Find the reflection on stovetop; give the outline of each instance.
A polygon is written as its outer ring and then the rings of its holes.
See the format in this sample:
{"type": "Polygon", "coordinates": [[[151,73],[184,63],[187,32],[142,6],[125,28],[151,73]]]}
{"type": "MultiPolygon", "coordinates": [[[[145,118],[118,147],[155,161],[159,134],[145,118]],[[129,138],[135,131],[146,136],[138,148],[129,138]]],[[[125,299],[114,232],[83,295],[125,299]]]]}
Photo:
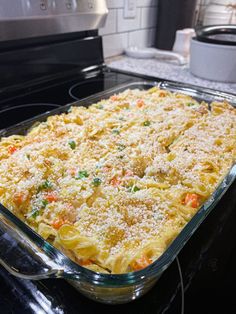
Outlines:
{"type": "MultiPolygon", "coordinates": [[[[121,84],[121,77],[116,75],[115,77],[111,76],[105,79],[99,78],[89,79],[91,80],[87,81],[78,82],[70,87],[69,91],[69,95],[70,95],[72,99],[77,100],[87,96],[89,91],[93,90],[93,93],[95,93],[109,89],[118,85],[117,83],[121,84]]],[[[126,81],[127,80],[123,81],[126,82],[126,81]]]]}
{"type": "MultiPolygon", "coordinates": [[[[16,314],[27,313],[46,313],[44,314],[58,313],[62,314],[67,313],[73,314],[80,313],[92,314],[101,312],[105,314],[112,313],[117,314],[121,312],[133,314],[152,314],[162,312],[162,308],[163,300],[166,299],[166,306],[168,305],[168,301],[171,297],[170,292],[171,291],[168,287],[160,289],[158,285],[151,290],[147,295],[140,299],[128,304],[114,306],[97,303],[88,299],[82,295],[66,282],[60,279],[50,279],[42,281],[29,281],[13,277],[1,268],[0,273],[1,280],[0,291],[1,298],[0,303],[2,313],[12,313],[16,314]]],[[[175,281],[175,287],[178,283],[178,278],[175,264],[173,264],[168,275],[168,280],[175,281]]]]}
{"type": "Polygon", "coordinates": [[[84,98],[88,96],[108,89],[124,83],[140,80],[141,79],[122,74],[111,72],[102,71],[101,73],[96,72],[94,77],[92,76],[88,78],[84,77],[71,79],[55,85],[49,85],[43,88],[38,88],[34,91],[30,90],[22,95],[21,94],[17,96],[14,94],[2,97],[0,97],[0,128],[2,129],[29,118],[52,109],[56,106],[59,106],[74,102],[75,100],[84,98]]]}
{"type": "Polygon", "coordinates": [[[40,103],[35,103],[31,104],[26,104],[4,107],[4,109],[0,110],[0,124],[1,128],[5,128],[7,127],[15,124],[28,119],[32,117],[59,107],[60,106],[56,104],[40,103]]]}
{"type": "MultiPolygon", "coordinates": [[[[4,94],[0,99],[0,106],[10,105],[14,104],[31,103],[37,102],[38,103],[54,103],[62,105],[73,101],[78,98],[83,98],[92,94],[103,91],[116,86],[120,84],[126,83],[134,81],[138,81],[142,80],[141,78],[115,72],[113,72],[107,69],[100,70],[100,72],[96,71],[86,74],[65,79],[57,83],[54,82],[45,84],[39,84],[37,87],[25,89],[23,94],[22,91],[8,94],[4,94]],[[72,87],[76,87],[76,93],[75,98],[70,96],[72,87]]],[[[22,83],[22,89],[25,87],[22,83]]]]}

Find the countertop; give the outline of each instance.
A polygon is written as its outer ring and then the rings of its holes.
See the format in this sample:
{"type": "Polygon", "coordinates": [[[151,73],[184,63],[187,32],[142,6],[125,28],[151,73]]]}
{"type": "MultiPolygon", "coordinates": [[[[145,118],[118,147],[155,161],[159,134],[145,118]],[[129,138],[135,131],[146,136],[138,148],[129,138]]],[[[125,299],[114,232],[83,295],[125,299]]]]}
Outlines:
{"type": "Polygon", "coordinates": [[[111,68],[121,70],[128,71],[140,74],[152,76],[157,77],[163,79],[167,79],[178,82],[186,83],[209,88],[214,89],[220,91],[228,92],[236,94],[236,83],[224,83],[213,81],[206,80],[196,77],[190,73],[188,65],[182,65],[182,66],[172,63],[155,59],[139,59],[131,58],[123,55],[118,57],[106,60],[107,65],[111,68]]]}

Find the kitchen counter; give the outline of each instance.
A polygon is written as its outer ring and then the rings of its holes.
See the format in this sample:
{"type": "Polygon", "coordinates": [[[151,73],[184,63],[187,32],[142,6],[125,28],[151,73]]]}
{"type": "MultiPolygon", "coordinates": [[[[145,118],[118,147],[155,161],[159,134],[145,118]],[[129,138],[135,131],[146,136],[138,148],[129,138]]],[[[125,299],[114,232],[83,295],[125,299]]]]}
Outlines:
{"type": "Polygon", "coordinates": [[[231,93],[236,94],[236,83],[224,83],[213,81],[205,80],[194,76],[190,73],[188,65],[179,66],[173,63],[168,63],[168,62],[155,59],[137,59],[128,57],[123,55],[118,57],[109,59],[106,62],[109,67],[114,69],[127,71],[145,75],[154,76],[159,78],[166,79],[178,82],[186,83],[209,88],[214,89],[220,91],[230,92],[231,93]]]}

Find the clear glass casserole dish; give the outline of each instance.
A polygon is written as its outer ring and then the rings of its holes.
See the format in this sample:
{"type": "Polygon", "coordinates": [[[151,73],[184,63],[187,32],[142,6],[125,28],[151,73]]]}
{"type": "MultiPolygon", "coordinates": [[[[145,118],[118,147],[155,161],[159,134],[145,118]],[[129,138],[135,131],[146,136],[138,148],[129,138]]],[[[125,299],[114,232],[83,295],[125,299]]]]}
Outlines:
{"type": "MultiPolygon", "coordinates": [[[[13,275],[33,280],[38,280],[46,278],[63,278],[69,281],[75,288],[88,297],[100,302],[115,304],[128,302],[139,297],[148,291],[156,282],[161,275],[168,267],[176,257],[185,244],[198,227],[204,220],[224,194],[235,179],[236,175],[236,164],[230,170],[227,175],[214,192],[182,230],[179,234],[166,250],[157,260],[147,267],[139,271],[116,275],[112,274],[95,273],[75,263],[42,238],[34,231],[0,203],[0,211],[1,215],[0,224],[0,263],[13,275]]],[[[8,136],[14,134],[25,134],[35,122],[46,120],[48,116],[65,112],[72,106],[87,106],[100,100],[109,97],[115,93],[121,92],[127,89],[148,89],[155,86],[174,92],[180,92],[191,96],[198,100],[203,100],[207,102],[227,100],[234,106],[236,106],[236,96],[224,93],[216,92],[206,89],[198,89],[192,86],[166,82],[137,82],[135,83],[125,84],[76,102],[35,117],[31,119],[1,131],[0,136],[8,136]]]]}

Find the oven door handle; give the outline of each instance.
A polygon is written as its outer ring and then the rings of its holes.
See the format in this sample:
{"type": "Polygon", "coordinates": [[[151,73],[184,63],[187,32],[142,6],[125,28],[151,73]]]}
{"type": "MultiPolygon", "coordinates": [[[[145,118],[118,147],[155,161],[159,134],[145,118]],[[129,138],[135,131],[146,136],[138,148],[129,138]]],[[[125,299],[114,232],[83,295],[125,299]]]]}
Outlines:
{"type": "Polygon", "coordinates": [[[11,223],[5,218],[1,214],[0,219],[0,264],[9,272],[13,275],[21,278],[26,279],[36,280],[48,278],[57,278],[64,277],[64,270],[61,266],[56,263],[48,256],[37,246],[11,223]]]}

